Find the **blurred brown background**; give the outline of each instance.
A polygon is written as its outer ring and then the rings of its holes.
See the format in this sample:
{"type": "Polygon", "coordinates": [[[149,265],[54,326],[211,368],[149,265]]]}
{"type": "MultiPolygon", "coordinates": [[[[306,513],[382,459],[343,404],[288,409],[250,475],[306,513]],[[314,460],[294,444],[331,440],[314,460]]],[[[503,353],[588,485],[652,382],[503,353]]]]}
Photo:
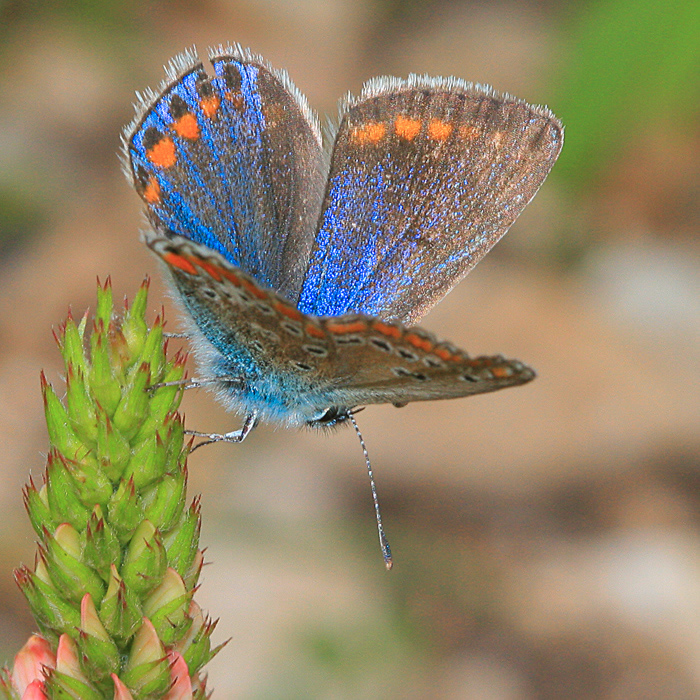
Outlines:
{"type": "MultiPolygon", "coordinates": [[[[700,292],[699,197],[700,9],[693,0],[480,1],[452,0],[154,0],[100,1],[0,0],[0,313],[0,661],[12,658],[33,627],[12,577],[12,567],[33,561],[34,537],[22,508],[21,489],[29,474],[42,474],[46,441],[38,379],[41,367],[59,385],[59,357],[50,333],[71,306],[77,315],[94,302],[95,276],[112,275],[116,293],[133,295],[145,273],[154,275],[150,305],[167,304],[171,330],[178,326],[152,260],[139,240],[140,202],[119,171],[119,129],[131,119],[133,91],[160,83],[163,63],[184,48],[238,41],[287,71],[320,114],[335,114],[337,98],[376,74],[453,74],[551,107],[567,125],[565,149],[548,182],[506,238],[422,323],[475,354],[500,352],[533,365],[540,377],[527,387],[465,400],[369,409],[359,417],[373,463],[396,568],[387,575],[378,550],[370,495],[360,447],[349,429],[329,436],[260,428],[241,446],[219,445],[198,452],[190,459],[191,491],[203,493],[203,543],[209,550],[198,600],[221,622],[214,639],[231,641],[209,667],[215,698],[296,699],[668,699],[700,697],[700,292]]],[[[203,392],[187,394],[184,405],[191,428],[225,431],[238,425],[203,392]]]]}

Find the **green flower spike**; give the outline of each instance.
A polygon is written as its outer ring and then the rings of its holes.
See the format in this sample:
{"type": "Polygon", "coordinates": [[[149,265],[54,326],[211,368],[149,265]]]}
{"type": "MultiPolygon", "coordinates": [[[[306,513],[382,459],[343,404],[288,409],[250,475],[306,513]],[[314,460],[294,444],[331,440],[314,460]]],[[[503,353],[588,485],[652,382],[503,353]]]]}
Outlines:
{"type": "Polygon", "coordinates": [[[12,699],[141,700],[203,700],[208,697],[202,668],[215,653],[210,638],[215,626],[193,600],[203,561],[199,540],[201,524],[199,499],[187,506],[187,453],[183,422],[178,410],[183,390],[176,384],[150,390],[154,384],[177,382],[184,377],[185,354],[167,359],[161,314],[150,329],[145,322],[148,280],[120,317],[114,312],[110,279],[98,288],[96,314],[91,323],[85,315],[77,325],[71,314],[54,334],[65,363],[66,388],[64,401],[41,373],[41,386],[50,443],[43,486],[30,480],[24,491],[24,504],[39,541],[35,567],[20,566],[14,575],[33,613],[41,635],[34,635],[17,655],[13,668],[0,672],[0,696],[12,699]]]}

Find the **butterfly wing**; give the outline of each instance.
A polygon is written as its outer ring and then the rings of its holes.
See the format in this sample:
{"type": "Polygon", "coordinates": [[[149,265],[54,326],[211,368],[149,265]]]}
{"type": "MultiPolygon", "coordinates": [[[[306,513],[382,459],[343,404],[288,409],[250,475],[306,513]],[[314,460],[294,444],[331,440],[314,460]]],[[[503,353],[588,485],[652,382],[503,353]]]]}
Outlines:
{"type": "Polygon", "coordinates": [[[241,383],[234,383],[232,397],[242,407],[253,407],[262,415],[297,422],[312,420],[329,407],[384,403],[404,404],[412,401],[453,398],[488,392],[528,382],[536,376],[532,370],[516,360],[508,360],[499,356],[470,358],[467,354],[418,327],[406,327],[397,322],[390,323],[364,315],[321,318],[304,314],[275,292],[260,287],[255,280],[214,252],[178,237],[152,236],[147,243],[167,265],[199,327],[217,351],[213,376],[241,379],[241,383]]]}
{"type": "Polygon", "coordinates": [[[334,350],[332,370],[335,380],[328,392],[330,405],[351,407],[370,404],[391,403],[400,406],[415,401],[455,398],[490,392],[532,381],[536,373],[520,361],[504,359],[501,355],[472,357],[448,342],[438,340],[434,335],[417,326],[408,327],[398,322],[388,322],[370,316],[350,314],[346,316],[322,319],[322,325],[334,350]]]}
{"type": "Polygon", "coordinates": [[[291,83],[285,73],[274,71],[260,58],[236,47],[210,53],[216,76],[208,76],[194,54],[186,53],[171,64],[166,81],[159,92],[143,95],[136,119],[125,131],[126,168],[145,204],[154,227],[167,235],[181,235],[217,251],[261,282],[296,302],[312,241],[324,186],[320,129],[304,98],[291,83]]]}
{"type": "Polygon", "coordinates": [[[347,103],[336,137],[319,227],[301,292],[299,308],[307,313],[334,316],[352,311],[410,323],[420,318],[462,278],[499,240],[538,190],[557,158],[563,142],[563,128],[551,112],[455,79],[430,79],[413,76],[406,81],[379,77],[366,85],[359,99],[347,103]]]}

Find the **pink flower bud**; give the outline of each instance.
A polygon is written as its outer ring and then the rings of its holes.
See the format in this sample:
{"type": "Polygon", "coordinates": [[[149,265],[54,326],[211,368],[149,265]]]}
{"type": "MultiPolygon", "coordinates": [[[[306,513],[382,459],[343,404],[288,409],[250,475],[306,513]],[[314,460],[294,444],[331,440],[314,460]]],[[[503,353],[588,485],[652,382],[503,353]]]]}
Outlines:
{"type": "Polygon", "coordinates": [[[120,680],[116,674],[112,673],[111,675],[114,685],[115,690],[113,700],[133,700],[133,697],[129,690],[124,683],[120,680]]]}
{"type": "MultiPolygon", "coordinates": [[[[43,638],[37,635],[32,635],[22,648],[16,655],[11,677],[13,685],[23,698],[44,698],[43,691],[41,687],[44,678],[43,673],[43,667],[55,668],[56,660],[48,642],[43,638]],[[38,690],[42,695],[26,695],[28,688],[38,682],[38,690]]],[[[35,688],[32,693],[38,692],[35,688]]]]}
{"type": "Polygon", "coordinates": [[[47,697],[43,689],[43,682],[39,680],[36,680],[31,683],[27,687],[25,691],[22,696],[22,700],[47,700],[47,697]]]}
{"type": "Polygon", "coordinates": [[[165,696],[163,700],[192,700],[193,696],[192,689],[192,685],[187,664],[181,654],[171,650],[168,654],[168,659],[170,663],[170,673],[173,684],[165,696]]]}

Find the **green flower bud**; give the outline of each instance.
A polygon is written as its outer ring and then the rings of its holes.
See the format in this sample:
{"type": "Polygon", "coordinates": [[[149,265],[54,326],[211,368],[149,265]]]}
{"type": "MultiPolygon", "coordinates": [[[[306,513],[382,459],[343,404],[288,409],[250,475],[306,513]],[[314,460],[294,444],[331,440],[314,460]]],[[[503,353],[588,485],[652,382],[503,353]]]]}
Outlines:
{"type": "Polygon", "coordinates": [[[80,621],[80,617],[76,608],[66,601],[62,597],[54,587],[42,580],[27,568],[23,566],[15,570],[14,574],[16,582],[29,604],[36,621],[43,627],[51,631],[55,634],[66,633],[74,636],[80,621]]]}
{"type": "Polygon", "coordinates": [[[117,673],[121,666],[121,656],[118,648],[105,629],[98,615],[90,595],[86,594],[81,602],[81,624],[78,642],[82,655],[84,667],[91,679],[98,681],[106,681],[112,673],[117,673]]]}
{"type": "Polygon", "coordinates": [[[111,277],[108,276],[103,286],[98,280],[97,284],[97,302],[95,314],[95,322],[101,322],[105,328],[108,328],[112,318],[113,308],[113,299],[111,277]]]}
{"type": "Polygon", "coordinates": [[[51,670],[46,673],[46,680],[44,684],[44,689],[45,697],[57,700],[104,700],[105,695],[92,685],[57,670],[51,670]]]}
{"type": "Polygon", "coordinates": [[[176,413],[169,416],[164,423],[164,428],[168,430],[166,439],[167,449],[167,454],[165,468],[166,473],[173,473],[178,472],[184,469],[187,453],[183,452],[184,438],[184,419],[176,413]]]}
{"type": "MultiPolygon", "coordinates": [[[[156,432],[165,437],[166,452],[164,472],[169,473],[180,468],[180,457],[185,436],[185,430],[182,419],[179,414],[174,412],[165,414],[162,418],[154,418],[152,414],[145,420],[136,436],[133,440],[133,444],[137,445],[149,438],[156,432]]],[[[164,390],[159,388],[156,393],[164,390]]]]}
{"type": "Polygon", "coordinates": [[[85,504],[98,503],[102,505],[106,505],[113,493],[112,484],[105,472],[99,466],[96,460],[91,455],[80,463],[76,463],[71,460],[65,460],[65,464],[73,479],[81,502],[85,504]]]}
{"type": "Polygon", "coordinates": [[[95,325],[90,341],[91,347],[91,364],[88,378],[92,393],[95,399],[109,416],[113,415],[121,400],[122,394],[122,389],[119,382],[115,376],[111,361],[111,355],[103,323],[99,321],[95,325]]]}
{"type": "Polygon", "coordinates": [[[86,593],[90,593],[94,598],[101,600],[105,590],[105,585],[96,572],[90,567],[82,563],[79,558],[81,550],[80,537],[77,531],[68,523],[62,523],[57,529],[53,536],[45,529],[44,534],[44,545],[46,553],[46,564],[51,580],[56,588],[61,591],[62,596],[75,603],[79,602],[86,593]]]}
{"type": "Polygon", "coordinates": [[[70,421],[66,410],[42,372],[40,376],[41,386],[44,402],[47,428],[51,444],[67,458],[79,462],[87,456],[89,450],[76,435],[70,425],[70,421]]]}
{"type": "Polygon", "coordinates": [[[97,437],[97,427],[94,403],[89,395],[83,371],[75,368],[71,361],[67,364],[66,383],[66,399],[68,416],[71,427],[79,439],[91,445],[95,444],[97,437]]]}
{"type": "Polygon", "coordinates": [[[197,550],[194,558],[188,570],[183,577],[183,579],[188,590],[193,590],[197,584],[204,562],[204,556],[202,550],[197,550]]]}
{"type": "Polygon", "coordinates": [[[135,436],[148,413],[149,396],[146,390],[150,382],[150,372],[148,363],[142,363],[131,371],[130,381],[124,389],[122,398],[114,413],[113,420],[114,426],[129,440],[135,436]]]}
{"type": "Polygon", "coordinates": [[[104,518],[100,506],[96,505],[89,519],[85,533],[85,548],[83,554],[83,561],[97,571],[104,581],[108,582],[110,578],[110,570],[112,563],[121,559],[121,549],[119,541],[114,531],[104,518]]]}
{"type": "Polygon", "coordinates": [[[181,516],[185,503],[187,475],[186,469],[184,468],[171,475],[164,476],[161,481],[154,485],[143,494],[143,500],[145,515],[161,532],[168,532],[175,524],[181,516]]]}
{"type": "Polygon", "coordinates": [[[137,595],[144,595],[160,584],[167,566],[166,552],[159,533],[151,522],[147,520],[143,520],[134,534],[127,548],[123,564],[121,568],[121,574],[127,587],[131,588],[137,595]]]}
{"type": "Polygon", "coordinates": [[[53,333],[67,367],[70,363],[75,369],[84,373],[86,370],[86,361],[83,343],[83,333],[87,316],[82,317],[80,329],[76,326],[71,313],[70,312],[65,323],[59,329],[59,333],[53,333]]]}
{"type": "MultiPolygon", "coordinates": [[[[161,424],[165,419],[167,415],[175,412],[178,408],[182,398],[183,390],[181,386],[174,385],[159,387],[151,392],[150,411],[150,417],[153,418],[157,425],[161,424]]],[[[185,356],[180,353],[167,367],[162,379],[162,383],[171,382],[176,382],[182,380],[184,373],[185,356]]]]}
{"type": "Polygon", "coordinates": [[[84,530],[91,512],[83,504],[79,497],[77,487],[63,456],[53,448],[48,455],[46,471],[46,495],[49,507],[55,521],[69,523],[79,531],[84,530]]]}
{"type": "Polygon", "coordinates": [[[128,589],[118,572],[114,564],[110,568],[111,576],[108,588],[100,606],[99,617],[108,633],[119,640],[128,640],[140,626],[142,614],[139,602],[134,592],[128,589]]]}
{"type": "Polygon", "coordinates": [[[192,622],[185,636],[173,645],[173,650],[179,652],[187,663],[191,675],[196,674],[227,642],[212,650],[210,638],[216,626],[217,622],[204,617],[200,607],[192,600],[188,614],[192,622]]]}
{"type": "Polygon", "coordinates": [[[134,448],[133,455],[124,473],[124,478],[133,477],[136,488],[141,490],[161,477],[165,472],[167,452],[165,444],[156,432],[150,436],[139,445],[134,448]]]}
{"type": "Polygon", "coordinates": [[[98,462],[112,483],[118,481],[122,475],[124,469],[130,460],[132,452],[130,443],[119,431],[115,429],[108,415],[98,405],[97,416],[97,445],[96,450],[98,462]]]}
{"type": "Polygon", "coordinates": [[[151,376],[154,382],[159,380],[165,366],[166,360],[163,348],[163,323],[160,316],[157,316],[152,327],[149,332],[143,347],[139,361],[141,363],[148,363],[151,376]]]}
{"type": "Polygon", "coordinates": [[[199,499],[195,499],[182,520],[164,539],[165,547],[167,552],[169,565],[175,569],[183,578],[188,572],[197,552],[201,525],[199,499]]]}
{"type": "Polygon", "coordinates": [[[186,590],[183,580],[173,568],[168,568],[160,585],[150,593],[143,605],[143,612],[152,622],[161,641],[165,644],[171,644],[182,636],[191,623],[191,619],[187,615],[192,594],[186,590]]]}
{"type": "Polygon", "coordinates": [[[35,531],[39,536],[43,536],[43,528],[46,527],[53,531],[57,527],[58,523],[54,521],[49,506],[46,485],[42,486],[40,491],[37,490],[32,478],[30,477],[29,484],[26,485],[23,492],[23,501],[31,523],[35,531]]]}
{"type": "Polygon", "coordinates": [[[144,318],[147,305],[147,298],[150,281],[149,278],[145,279],[135,297],[131,306],[126,313],[122,325],[122,331],[132,357],[139,357],[141,356],[146,337],[148,333],[148,329],[144,318]]]}
{"type": "Polygon", "coordinates": [[[135,358],[131,354],[127,343],[120,329],[112,322],[109,327],[110,350],[112,357],[112,361],[115,373],[118,378],[121,383],[129,368],[133,363],[135,358]]]}
{"type": "Polygon", "coordinates": [[[143,507],[135,489],[133,479],[121,481],[119,486],[113,494],[108,505],[108,519],[122,544],[128,541],[136,528],[143,519],[143,507]]]}
{"type": "Polygon", "coordinates": [[[169,663],[162,644],[153,625],[147,618],[143,618],[143,623],[134,638],[125,670],[120,677],[136,696],[146,696],[150,694],[163,693],[170,685],[169,663]]]}

